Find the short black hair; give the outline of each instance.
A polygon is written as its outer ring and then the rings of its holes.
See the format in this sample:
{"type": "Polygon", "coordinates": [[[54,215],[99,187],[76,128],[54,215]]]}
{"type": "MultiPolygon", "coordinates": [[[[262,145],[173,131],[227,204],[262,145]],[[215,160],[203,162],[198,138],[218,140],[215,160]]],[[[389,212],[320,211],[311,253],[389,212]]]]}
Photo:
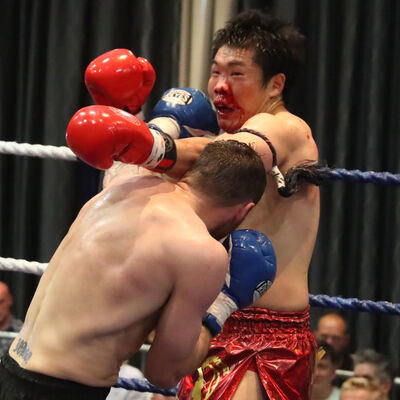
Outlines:
{"type": "Polygon", "coordinates": [[[263,75],[262,84],[266,85],[273,76],[279,73],[285,74],[286,80],[284,92],[290,91],[297,76],[300,72],[304,64],[305,56],[305,38],[295,26],[271,15],[258,10],[249,10],[238,14],[228,21],[225,27],[216,32],[212,44],[212,58],[214,58],[219,48],[225,45],[233,48],[250,49],[255,50],[254,61],[262,70],[263,75]]]}

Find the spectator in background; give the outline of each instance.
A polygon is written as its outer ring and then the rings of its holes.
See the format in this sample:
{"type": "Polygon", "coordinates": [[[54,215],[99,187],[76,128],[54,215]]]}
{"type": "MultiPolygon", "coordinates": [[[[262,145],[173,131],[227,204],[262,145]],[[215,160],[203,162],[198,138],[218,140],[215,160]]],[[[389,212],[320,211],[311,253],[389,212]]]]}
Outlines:
{"type": "Polygon", "coordinates": [[[342,386],[340,400],[384,400],[384,398],[380,392],[375,384],[366,378],[362,377],[352,377],[345,381],[342,386]]]}
{"type": "Polygon", "coordinates": [[[362,377],[366,378],[376,385],[382,395],[382,400],[388,400],[393,380],[393,372],[389,360],[383,355],[372,349],[366,349],[357,352],[354,356],[354,375],[357,377],[362,377]]]}
{"type": "Polygon", "coordinates": [[[325,352],[324,356],[319,361],[316,367],[312,385],[311,400],[340,400],[340,389],[332,384],[336,377],[335,373],[339,360],[337,354],[330,345],[323,341],[317,341],[318,347],[322,347],[325,352]]]}
{"type": "MultiPolygon", "coordinates": [[[[11,308],[13,303],[13,299],[10,293],[8,286],[5,282],[0,281],[0,331],[11,332],[18,332],[22,328],[23,322],[13,316],[11,312],[11,308]]],[[[7,352],[14,338],[12,337],[0,337],[0,356],[7,352]]]]}
{"type": "Polygon", "coordinates": [[[316,339],[324,341],[333,348],[337,355],[338,361],[338,369],[353,370],[353,361],[348,349],[350,338],[350,334],[348,333],[347,324],[344,318],[339,313],[329,313],[322,316],[318,321],[317,329],[314,332],[316,339]]]}

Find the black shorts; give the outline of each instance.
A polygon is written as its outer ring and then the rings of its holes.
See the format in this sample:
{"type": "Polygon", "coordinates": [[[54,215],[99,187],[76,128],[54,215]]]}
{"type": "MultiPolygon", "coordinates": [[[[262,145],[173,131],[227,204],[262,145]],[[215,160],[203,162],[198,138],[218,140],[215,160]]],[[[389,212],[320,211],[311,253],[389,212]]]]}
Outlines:
{"type": "Polygon", "coordinates": [[[24,369],[20,367],[16,361],[7,354],[0,359],[0,400],[101,400],[105,400],[110,390],[110,387],[98,387],[88,386],[71,381],[56,378],[24,369]]]}

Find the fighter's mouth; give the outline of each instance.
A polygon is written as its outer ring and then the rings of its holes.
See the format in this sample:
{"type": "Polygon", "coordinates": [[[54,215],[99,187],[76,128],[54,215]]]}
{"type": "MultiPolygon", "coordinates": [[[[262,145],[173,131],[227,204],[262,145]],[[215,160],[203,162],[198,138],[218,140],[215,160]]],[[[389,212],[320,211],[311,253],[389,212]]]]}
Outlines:
{"type": "Polygon", "coordinates": [[[234,108],[227,105],[223,103],[219,102],[215,102],[214,105],[218,114],[226,114],[234,111],[234,108]]]}

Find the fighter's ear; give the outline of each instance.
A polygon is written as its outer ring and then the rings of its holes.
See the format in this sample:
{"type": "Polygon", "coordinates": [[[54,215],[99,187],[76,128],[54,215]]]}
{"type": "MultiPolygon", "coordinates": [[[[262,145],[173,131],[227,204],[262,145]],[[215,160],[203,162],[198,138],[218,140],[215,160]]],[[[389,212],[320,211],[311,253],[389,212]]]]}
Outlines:
{"type": "Polygon", "coordinates": [[[282,92],[285,84],[286,78],[285,74],[281,73],[279,73],[271,77],[269,84],[270,88],[270,95],[271,97],[275,97],[279,96],[282,92]]]}
{"type": "Polygon", "coordinates": [[[256,205],[255,204],[254,202],[248,202],[250,203],[246,203],[242,204],[238,210],[236,217],[238,222],[240,222],[244,220],[244,219],[252,208],[256,205]]]}

